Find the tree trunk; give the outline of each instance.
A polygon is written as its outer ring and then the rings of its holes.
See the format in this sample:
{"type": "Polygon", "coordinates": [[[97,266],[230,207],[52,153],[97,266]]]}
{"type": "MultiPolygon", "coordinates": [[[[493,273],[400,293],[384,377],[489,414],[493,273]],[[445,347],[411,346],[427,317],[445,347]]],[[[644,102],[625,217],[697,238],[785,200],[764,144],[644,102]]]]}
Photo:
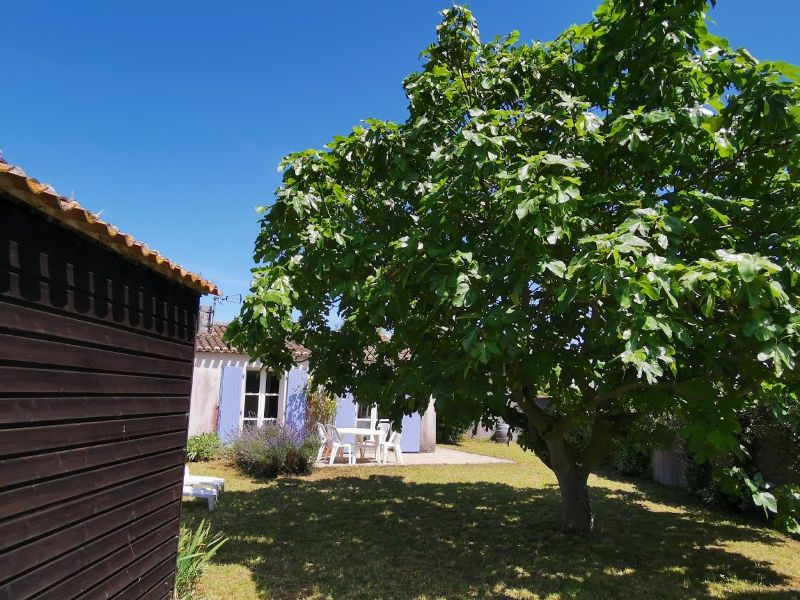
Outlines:
{"type": "Polygon", "coordinates": [[[549,466],[558,479],[562,504],[562,528],[565,533],[584,535],[589,535],[593,529],[593,516],[591,510],[587,486],[589,470],[586,465],[578,462],[575,450],[564,437],[552,436],[546,440],[549,453],[550,462],[549,466]]]}
{"type": "Polygon", "coordinates": [[[562,505],[562,528],[565,533],[584,535],[589,535],[593,529],[594,522],[589,499],[587,481],[587,477],[579,474],[567,474],[561,477],[557,474],[560,490],[562,505]]]}
{"type": "Polygon", "coordinates": [[[570,420],[545,412],[538,404],[524,385],[512,392],[512,398],[522,410],[528,422],[529,440],[531,447],[544,464],[552,470],[558,479],[562,503],[562,530],[568,534],[589,535],[593,531],[594,521],[590,505],[587,482],[589,473],[598,468],[608,452],[610,443],[618,425],[614,417],[596,414],[593,420],[591,434],[586,449],[577,449],[566,437],[572,426],[570,420]]]}

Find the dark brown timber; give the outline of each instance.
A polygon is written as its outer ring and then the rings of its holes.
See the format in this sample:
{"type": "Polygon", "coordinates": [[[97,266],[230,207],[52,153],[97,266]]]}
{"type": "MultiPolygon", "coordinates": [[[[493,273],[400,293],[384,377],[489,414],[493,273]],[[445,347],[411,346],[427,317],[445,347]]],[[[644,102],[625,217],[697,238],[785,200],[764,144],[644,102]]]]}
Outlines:
{"type": "Polygon", "coordinates": [[[199,293],[152,270],[134,263],[0,192],[0,600],[35,598],[165,598],[173,587],[195,335],[199,293]]]}

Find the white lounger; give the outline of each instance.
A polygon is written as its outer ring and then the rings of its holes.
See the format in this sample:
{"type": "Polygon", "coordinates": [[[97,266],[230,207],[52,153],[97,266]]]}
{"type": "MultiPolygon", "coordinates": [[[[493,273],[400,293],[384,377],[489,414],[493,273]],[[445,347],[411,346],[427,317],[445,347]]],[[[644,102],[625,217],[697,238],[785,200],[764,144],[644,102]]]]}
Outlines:
{"type": "Polygon", "coordinates": [[[215,506],[218,494],[217,489],[209,487],[198,487],[184,484],[182,495],[184,496],[202,498],[207,500],[209,511],[213,511],[215,506]]]}
{"type": "Polygon", "coordinates": [[[184,486],[198,486],[202,487],[204,486],[212,488],[219,491],[224,491],[224,485],[225,481],[224,478],[205,476],[198,476],[190,474],[188,466],[186,466],[184,473],[184,486]]]}

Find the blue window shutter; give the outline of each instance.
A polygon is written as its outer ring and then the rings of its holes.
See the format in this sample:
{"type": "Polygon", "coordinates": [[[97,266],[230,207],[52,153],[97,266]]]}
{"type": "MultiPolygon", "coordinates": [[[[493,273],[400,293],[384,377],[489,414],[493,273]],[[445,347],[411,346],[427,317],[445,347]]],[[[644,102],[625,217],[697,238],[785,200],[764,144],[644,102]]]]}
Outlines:
{"type": "Polygon", "coordinates": [[[305,370],[295,367],[290,370],[287,375],[287,397],[285,417],[285,423],[290,426],[298,430],[305,430],[306,408],[306,398],[304,394],[304,387],[309,375],[305,370]]]}
{"type": "Polygon", "coordinates": [[[335,427],[354,427],[355,425],[357,412],[357,406],[353,398],[352,394],[348,393],[338,398],[338,407],[335,422],[335,427]]]}
{"type": "Polygon", "coordinates": [[[402,424],[402,432],[400,444],[402,452],[408,452],[415,453],[420,451],[421,421],[421,417],[419,413],[413,413],[403,417],[402,424]]]}
{"type": "Polygon", "coordinates": [[[239,429],[244,371],[244,367],[228,365],[222,368],[218,417],[217,430],[218,435],[223,442],[231,442],[238,433],[239,429]]]}

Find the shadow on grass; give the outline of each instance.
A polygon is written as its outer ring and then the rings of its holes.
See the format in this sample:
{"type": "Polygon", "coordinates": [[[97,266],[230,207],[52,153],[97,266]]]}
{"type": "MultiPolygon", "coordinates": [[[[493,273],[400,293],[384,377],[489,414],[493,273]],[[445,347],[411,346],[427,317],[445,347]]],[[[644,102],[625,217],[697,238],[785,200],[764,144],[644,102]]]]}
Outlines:
{"type": "MultiPolygon", "coordinates": [[[[557,488],[529,489],[494,483],[410,483],[397,476],[374,474],[365,479],[345,476],[320,480],[284,479],[251,492],[225,491],[211,517],[214,529],[230,539],[213,561],[247,566],[261,595],[283,600],[307,596],[340,598],[391,599],[484,597],[489,598],[526,598],[553,593],[572,598],[711,598],[707,584],[733,579],[761,586],[788,584],[786,577],[765,564],[719,546],[724,542],[773,542],[765,532],[733,523],[705,521],[679,512],[652,512],[638,504],[639,493],[593,489],[594,508],[604,531],[588,540],[573,539],[557,530],[560,510],[557,488]]],[[[786,592],[738,595],[742,597],[790,598],[786,592]]],[[[198,506],[185,506],[185,518],[198,517],[205,512],[198,506]]]]}

